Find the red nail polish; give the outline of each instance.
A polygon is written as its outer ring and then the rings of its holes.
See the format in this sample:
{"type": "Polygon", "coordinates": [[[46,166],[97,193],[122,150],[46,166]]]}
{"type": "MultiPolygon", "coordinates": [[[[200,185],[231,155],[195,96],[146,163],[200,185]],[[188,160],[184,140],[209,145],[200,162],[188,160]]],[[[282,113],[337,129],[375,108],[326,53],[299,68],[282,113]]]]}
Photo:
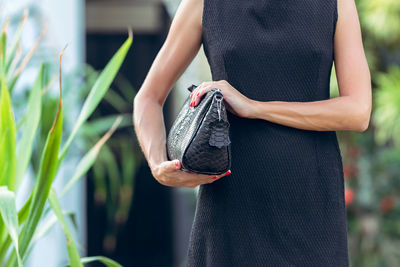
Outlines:
{"type": "Polygon", "coordinates": [[[227,175],[231,174],[231,171],[229,170],[224,174],[227,175]]]}
{"type": "Polygon", "coordinates": [[[199,96],[199,93],[197,93],[197,96],[199,96]]]}
{"type": "Polygon", "coordinates": [[[192,97],[193,92],[192,94],[191,92],[190,97],[192,97]]]}
{"type": "Polygon", "coordinates": [[[218,177],[215,176],[213,177],[212,178],[212,179],[216,179],[218,177]]]}
{"type": "Polygon", "coordinates": [[[175,165],[178,166],[179,166],[178,162],[176,161],[175,160],[175,165]]]}

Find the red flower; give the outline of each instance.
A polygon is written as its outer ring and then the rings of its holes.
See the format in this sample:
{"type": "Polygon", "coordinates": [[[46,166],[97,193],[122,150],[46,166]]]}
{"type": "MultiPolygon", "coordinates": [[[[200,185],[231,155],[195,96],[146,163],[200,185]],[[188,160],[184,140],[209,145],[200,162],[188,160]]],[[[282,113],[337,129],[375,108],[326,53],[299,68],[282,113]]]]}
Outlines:
{"type": "Polygon", "coordinates": [[[381,199],[380,204],[380,208],[382,212],[387,213],[393,210],[393,209],[395,205],[396,200],[395,196],[391,195],[388,195],[381,199]]]}
{"type": "Polygon", "coordinates": [[[350,188],[345,188],[345,204],[348,205],[352,203],[355,197],[355,192],[350,188]]]}
{"type": "Polygon", "coordinates": [[[358,168],[354,165],[348,165],[343,167],[343,172],[345,180],[348,180],[357,174],[358,170],[358,168]]]}

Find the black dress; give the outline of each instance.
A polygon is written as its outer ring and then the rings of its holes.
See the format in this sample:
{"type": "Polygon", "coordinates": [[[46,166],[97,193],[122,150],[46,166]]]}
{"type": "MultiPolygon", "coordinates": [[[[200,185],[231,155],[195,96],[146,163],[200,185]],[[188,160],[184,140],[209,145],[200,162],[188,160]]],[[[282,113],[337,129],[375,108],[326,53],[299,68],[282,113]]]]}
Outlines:
{"type": "MultiPolygon", "coordinates": [[[[194,267],[320,266],[349,267],[348,258],[346,211],[344,203],[344,183],[341,154],[335,131],[321,131],[303,130],[270,122],[266,120],[242,118],[228,112],[231,128],[232,161],[231,174],[209,184],[200,185],[195,215],[190,236],[187,266],[194,267]]],[[[248,98],[261,101],[290,101],[305,102],[329,99],[330,76],[333,60],[333,40],[338,16],[336,0],[204,0],[202,28],[203,32],[202,41],[214,81],[224,79],[248,98]]]]}

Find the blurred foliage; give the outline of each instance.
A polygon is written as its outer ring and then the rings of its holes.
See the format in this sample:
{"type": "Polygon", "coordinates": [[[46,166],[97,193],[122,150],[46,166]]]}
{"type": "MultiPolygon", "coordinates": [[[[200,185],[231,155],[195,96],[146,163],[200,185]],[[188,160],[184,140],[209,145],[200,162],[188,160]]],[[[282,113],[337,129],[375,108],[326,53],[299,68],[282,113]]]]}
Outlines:
{"type": "MultiPolygon", "coordinates": [[[[391,267],[400,266],[400,137],[400,0],[356,0],[363,38],[364,47],[371,73],[373,96],[373,105],[370,126],[366,132],[342,131],[337,131],[343,160],[343,171],[345,179],[345,196],[348,220],[350,262],[353,267],[391,267]]],[[[331,98],[339,95],[335,73],[333,68],[331,79],[331,98]]]]}
{"type": "MultiPolygon", "coordinates": [[[[117,243],[117,237],[127,220],[131,207],[134,188],[134,178],[143,158],[139,145],[134,137],[132,118],[132,105],[136,90],[132,87],[130,83],[122,74],[118,74],[113,85],[104,97],[99,109],[93,115],[91,121],[86,124],[82,131],[87,144],[92,144],[106,131],[117,116],[112,114],[121,114],[123,118],[120,129],[115,135],[104,147],[100,153],[90,172],[94,183],[94,203],[99,207],[104,207],[106,211],[106,230],[103,236],[103,248],[106,252],[111,254],[116,249],[117,243]]],[[[87,64],[86,69],[86,89],[81,90],[83,93],[90,88],[92,83],[97,79],[99,73],[87,64]]]]}
{"type": "Polygon", "coordinates": [[[376,132],[376,140],[379,145],[384,145],[385,142],[392,140],[395,146],[400,150],[400,67],[393,66],[385,73],[380,73],[376,75],[376,81],[378,90],[375,93],[375,103],[376,107],[373,116],[373,121],[377,127],[376,132]]]}
{"type": "MultiPolygon", "coordinates": [[[[120,68],[131,45],[132,39],[131,35],[111,59],[90,88],[84,100],[83,106],[74,122],[74,127],[63,145],[64,108],[62,94],[62,77],[61,61],[64,50],[60,53],[59,72],[59,94],[56,101],[46,101],[45,96],[49,94],[48,89],[50,82],[45,74],[47,70],[44,64],[37,66],[37,78],[28,91],[29,97],[24,104],[26,108],[21,116],[15,116],[13,90],[28,63],[37,49],[45,30],[42,31],[35,44],[24,57],[20,47],[20,37],[29,12],[25,12],[17,29],[14,33],[12,43],[8,41],[9,34],[8,30],[9,20],[5,20],[0,38],[0,190],[0,265],[11,266],[23,266],[35,242],[47,233],[57,220],[61,225],[66,237],[66,244],[70,266],[83,266],[83,262],[100,261],[109,266],[121,266],[117,263],[104,257],[90,257],[81,259],[72,233],[65,217],[68,213],[63,211],[58,200],[82,177],[93,164],[105,143],[115,131],[122,118],[118,117],[107,131],[81,159],[72,174],[71,178],[59,196],[53,188],[53,183],[57,176],[58,171],[76,135],[96,108],[106,93],[120,68]],[[15,201],[22,178],[33,178],[33,189],[21,208],[17,210],[15,201]],[[29,167],[33,158],[39,158],[33,172],[29,172],[29,167]],[[40,138],[35,142],[38,132],[44,133],[44,139],[40,138]]],[[[69,216],[74,224],[73,216],[69,216]]]]}
{"type": "Polygon", "coordinates": [[[359,15],[362,25],[370,34],[366,37],[374,39],[374,41],[379,41],[384,42],[386,46],[396,48],[400,41],[400,18],[399,20],[400,9],[399,0],[376,0],[372,1],[362,0],[356,0],[357,6],[359,11],[359,15]]]}
{"type": "MultiPolygon", "coordinates": [[[[93,167],[83,171],[89,173],[89,177],[93,178],[94,186],[94,202],[97,206],[106,210],[107,222],[107,228],[104,234],[103,246],[104,250],[111,253],[117,245],[117,234],[128,219],[133,195],[135,173],[142,159],[142,154],[134,136],[132,120],[132,103],[136,91],[125,77],[118,73],[110,87],[105,93],[103,98],[86,123],[82,124],[78,134],[76,130],[76,102],[83,102],[90,92],[98,79],[102,71],[93,69],[89,64],[79,67],[64,75],[64,98],[75,103],[71,105],[64,105],[64,133],[76,136],[75,141],[71,144],[73,148],[69,154],[70,158],[81,156],[82,148],[89,150],[110,128],[117,118],[121,117],[119,125],[112,138],[104,144],[93,162],[93,167]]],[[[58,106],[58,96],[53,94],[49,89],[57,80],[55,73],[58,67],[53,61],[54,56],[50,49],[39,44],[40,39],[45,35],[45,28],[40,31],[40,25],[44,24],[43,15],[33,3],[29,8],[29,13],[35,27],[33,29],[40,36],[35,46],[36,52],[40,55],[36,58],[32,57],[29,64],[24,65],[35,69],[32,62],[36,63],[38,57],[50,61],[45,63],[46,71],[42,74],[47,83],[43,91],[41,105],[41,123],[36,140],[37,146],[33,147],[30,168],[35,172],[39,171],[41,150],[44,145],[58,106]]],[[[17,109],[23,110],[29,97],[28,93],[30,89],[28,85],[23,94],[15,93],[13,104],[17,109]]],[[[14,25],[19,23],[21,17],[17,15],[11,15],[9,26],[16,31],[16,35],[21,36],[22,30],[14,25]]],[[[14,48],[17,60],[21,60],[21,44],[18,49],[14,48]]],[[[23,115],[15,127],[22,128],[25,119],[23,115]]],[[[11,76],[10,81],[14,87],[19,77],[11,81],[11,76]]],[[[61,151],[61,158],[65,156],[65,151],[61,151]]],[[[10,64],[12,68],[16,69],[15,64],[10,64]]],[[[65,140],[68,144],[72,140],[65,140]]],[[[81,171],[76,170],[75,175],[81,171]]],[[[67,192],[63,191],[62,196],[67,192]]]]}

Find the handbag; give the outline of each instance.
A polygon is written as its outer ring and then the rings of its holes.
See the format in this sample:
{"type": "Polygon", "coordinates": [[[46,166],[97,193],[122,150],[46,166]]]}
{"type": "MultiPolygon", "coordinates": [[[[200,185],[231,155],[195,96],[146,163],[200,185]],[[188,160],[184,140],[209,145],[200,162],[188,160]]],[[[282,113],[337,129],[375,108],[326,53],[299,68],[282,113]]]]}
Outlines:
{"type": "MultiPolygon", "coordinates": [[[[228,121],[226,109],[223,100],[223,95],[219,88],[213,88],[202,96],[199,103],[195,107],[190,107],[189,104],[192,100],[190,96],[187,97],[170,129],[167,139],[167,155],[169,160],[179,159],[181,163],[181,169],[200,174],[206,174],[219,175],[228,171],[231,167],[231,144],[229,130],[230,125],[228,121]]],[[[193,84],[187,88],[191,93],[197,86],[193,84]]]]}

